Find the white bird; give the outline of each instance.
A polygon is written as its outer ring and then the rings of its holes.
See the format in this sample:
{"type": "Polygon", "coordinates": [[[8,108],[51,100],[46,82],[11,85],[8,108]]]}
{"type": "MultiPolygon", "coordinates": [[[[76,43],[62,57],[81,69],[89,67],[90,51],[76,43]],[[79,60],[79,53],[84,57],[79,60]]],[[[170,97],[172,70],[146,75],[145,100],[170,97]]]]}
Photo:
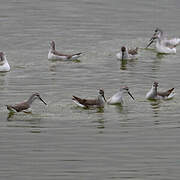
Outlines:
{"type": "Polygon", "coordinates": [[[163,91],[161,92],[157,91],[158,83],[156,82],[154,82],[151,89],[150,90],[146,95],[146,99],[151,100],[166,99],[170,99],[174,97],[175,93],[173,93],[174,88],[168,89],[170,90],[163,91]]]}
{"type": "Polygon", "coordinates": [[[161,29],[157,28],[154,33],[152,38],[151,38],[149,43],[146,48],[147,48],[154,42],[156,42],[156,49],[158,53],[173,54],[177,53],[176,52],[176,46],[180,44],[180,38],[177,38],[167,39],[164,35],[163,31],[161,29]]]}
{"type": "Polygon", "coordinates": [[[128,93],[134,101],[134,98],[130,92],[129,93],[129,89],[126,85],[125,87],[120,88],[120,90],[110,98],[107,100],[107,104],[112,105],[117,105],[118,104],[123,105],[123,95],[126,93],[128,93]]]}
{"type": "Polygon", "coordinates": [[[106,100],[104,94],[104,90],[100,89],[98,95],[97,99],[83,99],[75,96],[74,95],[72,99],[74,103],[75,102],[79,107],[87,108],[94,107],[103,108],[105,104],[106,100]]]}
{"type": "Polygon", "coordinates": [[[55,41],[51,41],[50,44],[50,49],[48,55],[48,60],[77,60],[80,56],[82,53],[70,54],[63,54],[57,51],[56,52],[55,45],[55,41]]]}
{"type": "Polygon", "coordinates": [[[138,48],[137,47],[134,49],[128,49],[124,46],[122,47],[121,48],[121,52],[117,53],[116,56],[118,60],[132,60],[138,58],[136,56],[138,53],[138,48]]]}
{"type": "Polygon", "coordinates": [[[0,72],[6,72],[10,71],[10,67],[7,60],[6,55],[2,52],[0,52],[0,72]]]}

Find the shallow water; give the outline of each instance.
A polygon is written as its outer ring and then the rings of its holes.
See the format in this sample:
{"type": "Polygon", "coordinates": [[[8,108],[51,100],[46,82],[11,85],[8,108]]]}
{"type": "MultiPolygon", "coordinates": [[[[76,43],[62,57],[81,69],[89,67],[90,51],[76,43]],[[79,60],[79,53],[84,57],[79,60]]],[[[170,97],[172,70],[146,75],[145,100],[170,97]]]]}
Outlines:
{"type": "Polygon", "coordinates": [[[152,50],[144,49],[155,28],[159,27],[165,30],[169,37],[179,37],[179,12],[180,4],[178,0],[158,0],[154,1],[144,0],[115,0],[111,1],[105,0],[71,0],[65,1],[31,0],[11,1],[1,0],[0,15],[1,26],[0,37],[1,41],[0,46],[1,51],[5,51],[11,67],[11,72],[0,74],[0,175],[0,179],[52,180],[59,179],[87,179],[91,180],[96,179],[172,179],[179,179],[180,153],[179,127],[180,105],[179,101],[180,87],[179,82],[180,50],[177,46],[177,55],[158,55],[152,50]],[[72,95],[84,97],[96,97],[98,88],[104,88],[106,97],[112,96],[122,85],[127,85],[135,98],[135,102],[127,95],[125,106],[105,106],[104,111],[92,110],[85,110],[77,107],[71,100],[72,95]],[[5,105],[20,102],[28,98],[34,92],[39,92],[49,106],[45,106],[39,101],[35,101],[32,107],[34,114],[27,114],[19,113],[9,118],[5,105]],[[177,95],[170,101],[150,102],[145,99],[145,95],[154,80],[159,81],[160,89],[167,89],[174,86],[177,95]],[[55,40],[57,49],[66,53],[83,52],[80,62],[48,61],[47,57],[50,40],[55,40]],[[123,44],[132,47],[136,46],[140,47],[138,59],[124,64],[116,60],[115,55],[120,49],[123,44]]]}

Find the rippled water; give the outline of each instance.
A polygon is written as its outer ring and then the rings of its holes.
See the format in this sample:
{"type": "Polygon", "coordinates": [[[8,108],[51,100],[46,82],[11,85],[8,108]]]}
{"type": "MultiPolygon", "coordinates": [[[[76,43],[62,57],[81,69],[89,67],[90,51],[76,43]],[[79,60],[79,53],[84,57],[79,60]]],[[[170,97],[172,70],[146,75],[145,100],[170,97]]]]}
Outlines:
{"type": "Polygon", "coordinates": [[[159,56],[152,50],[143,50],[156,27],[160,27],[166,31],[169,37],[178,37],[180,33],[179,12],[180,4],[178,0],[169,1],[165,0],[111,0],[70,0],[66,1],[50,0],[16,0],[1,0],[0,11],[0,50],[6,52],[8,60],[11,66],[11,72],[0,74],[0,179],[36,180],[75,179],[91,180],[100,179],[164,179],[179,179],[180,155],[180,142],[179,138],[180,116],[180,97],[179,73],[180,65],[180,49],[178,46],[176,55],[159,56]],[[126,96],[126,107],[112,106],[105,106],[104,111],[92,110],[85,110],[77,107],[71,100],[72,95],[84,97],[96,97],[98,88],[104,88],[106,97],[108,97],[115,93],[123,85],[127,85],[134,96],[135,101],[126,96]],[[28,98],[34,92],[39,92],[44,100],[48,103],[47,107],[37,100],[32,106],[33,114],[26,114],[20,113],[9,118],[5,105],[20,102],[28,98]],[[145,95],[154,80],[158,81],[162,90],[174,86],[177,94],[172,101],[149,102],[145,99],[145,95]],[[48,61],[47,57],[50,40],[56,40],[57,49],[65,53],[84,52],[79,62],[70,62],[48,61]],[[141,47],[138,60],[130,61],[126,65],[116,60],[115,55],[122,45],[135,46],[141,47]]]}

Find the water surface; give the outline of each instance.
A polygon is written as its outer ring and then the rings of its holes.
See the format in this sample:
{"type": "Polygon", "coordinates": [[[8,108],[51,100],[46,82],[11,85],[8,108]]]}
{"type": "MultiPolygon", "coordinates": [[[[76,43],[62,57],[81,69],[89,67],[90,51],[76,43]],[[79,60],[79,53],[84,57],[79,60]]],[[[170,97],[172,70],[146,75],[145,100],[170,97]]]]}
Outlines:
{"type": "Polygon", "coordinates": [[[88,180],[103,179],[154,179],[158,180],[179,179],[180,155],[180,140],[179,101],[180,87],[179,83],[180,51],[178,46],[176,55],[159,56],[152,50],[144,50],[145,45],[157,26],[165,30],[169,37],[179,37],[179,12],[180,4],[178,0],[152,0],[115,0],[111,1],[105,0],[70,0],[66,1],[30,0],[12,1],[1,0],[0,15],[1,26],[0,37],[0,50],[6,52],[11,68],[10,73],[0,73],[0,161],[0,179],[13,180],[27,180],[84,179],[88,180]],[[96,97],[98,88],[104,88],[106,97],[112,96],[122,85],[127,85],[134,96],[136,101],[127,96],[125,107],[113,106],[106,106],[103,111],[93,110],[85,110],[77,107],[71,100],[72,95],[84,97],[96,97]],[[33,114],[18,114],[8,119],[8,112],[5,105],[20,102],[28,98],[34,92],[39,92],[44,100],[49,104],[46,108],[39,100],[32,105],[33,114]],[[145,95],[154,80],[159,82],[161,89],[175,88],[177,94],[174,99],[170,101],[150,102],[145,99],[145,95]],[[57,49],[65,53],[84,52],[79,62],[62,62],[56,61],[52,62],[47,60],[49,44],[50,40],[55,40],[57,49]],[[123,44],[131,47],[140,46],[139,59],[123,64],[115,59],[115,55],[120,49],[123,44]]]}

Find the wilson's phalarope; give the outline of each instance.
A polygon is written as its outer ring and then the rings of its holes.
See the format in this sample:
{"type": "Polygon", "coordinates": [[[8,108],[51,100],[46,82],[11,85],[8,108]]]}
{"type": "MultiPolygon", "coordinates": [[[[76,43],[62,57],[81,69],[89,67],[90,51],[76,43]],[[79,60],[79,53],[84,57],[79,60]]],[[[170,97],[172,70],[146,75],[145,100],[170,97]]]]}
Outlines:
{"type": "Polygon", "coordinates": [[[149,41],[150,41],[146,48],[148,48],[154,41],[155,43],[155,38],[153,37],[157,36],[158,33],[161,33],[161,39],[163,39],[165,43],[166,42],[168,44],[172,46],[176,46],[180,44],[180,38],[176,38],[168,39],[164,36],[164,34],[162,30],[158,28],[156,28],[152,37],[149,41]]]}
{"type": "Polygon", "coordinates": [[[114,105],[119,104],[123,105],[123,97],[124,93],[128,93],[134,101],[134,98],[130,92],[129,93],[129,89],[126,85],[125,87],[120,88],[120,90],[110,98],[107,100],[107,104],[114,105]]]}
{"type": "Polygon", "coordinates": [[[157,91],[158,83],[156,82],[154,82],[151,89],[150,90],[146,95],[146,99],[151,100],[153,100],[162,99],[160,98],[165,99],[170,99],[174,97],[175,93],[173,93],[174,88],[172,88],[166,91],[161,92],[157,91]]]}
{"type": "Polygon", "coordinates": [[[10,67],[6,58],[6,55],[2,52],[0,52],[0,72],[5,72],[10,71],[10,67]]]}
{"type": "Polygon", "coordinates": [[[164,37],[163,31],[161,29],[157,28],[155,31],[155,32],[150,40],[150,41],[146,48],[147,48],[154,42],[156,42],[156,49],[158,53],[163,53],[167,54],[176,53],[176,49],[175,47],[180,44],[180,38],[166,39],[168,38],[164,37]]]}
{"type": "Polygon", "coordinates": [[[60,53],[61,52],[56,51],[55,47],[55,43],[56,42],[52,41],[50,43],[50,49],[48,55],[48,60],[77,60],[80,56],[82,53],[78,53],[69,55],[60,53]]]}
{"type": "Polygon", "coordinates": [[[47,105],[45,101],[40,97],[39,93],[35,93],[33,94],[32,94],[28,100],[24,102],[14,105],[6,105],[8,110],[11,112],[19,112],[24,111],[25,113],[27,109],[28,110],[31,106],[31,105],[35,99],[39,99],[40,100],[46,105],[47,105]]]}
{"type": "Polygon", "coordinates": [[[98,95],[97,99],[82,99],[78,97],[74,96],[73,96],[72,100],[80,107],[86,108],[93,107],[103,108],[105,104],[106,100],[104,94],[104,90],[100,89],[99,91],[99,95],[98,95]]]}
{"type": "Polygon", "coordinates": [[[118,60],[132,60],[138,58],[136,56],[138,53],[138,48],[137,47],[134,49],[128,49],[124,46],[122,47],[121,48],[121,52],[117,53],[116,56],[118,60]]]}

